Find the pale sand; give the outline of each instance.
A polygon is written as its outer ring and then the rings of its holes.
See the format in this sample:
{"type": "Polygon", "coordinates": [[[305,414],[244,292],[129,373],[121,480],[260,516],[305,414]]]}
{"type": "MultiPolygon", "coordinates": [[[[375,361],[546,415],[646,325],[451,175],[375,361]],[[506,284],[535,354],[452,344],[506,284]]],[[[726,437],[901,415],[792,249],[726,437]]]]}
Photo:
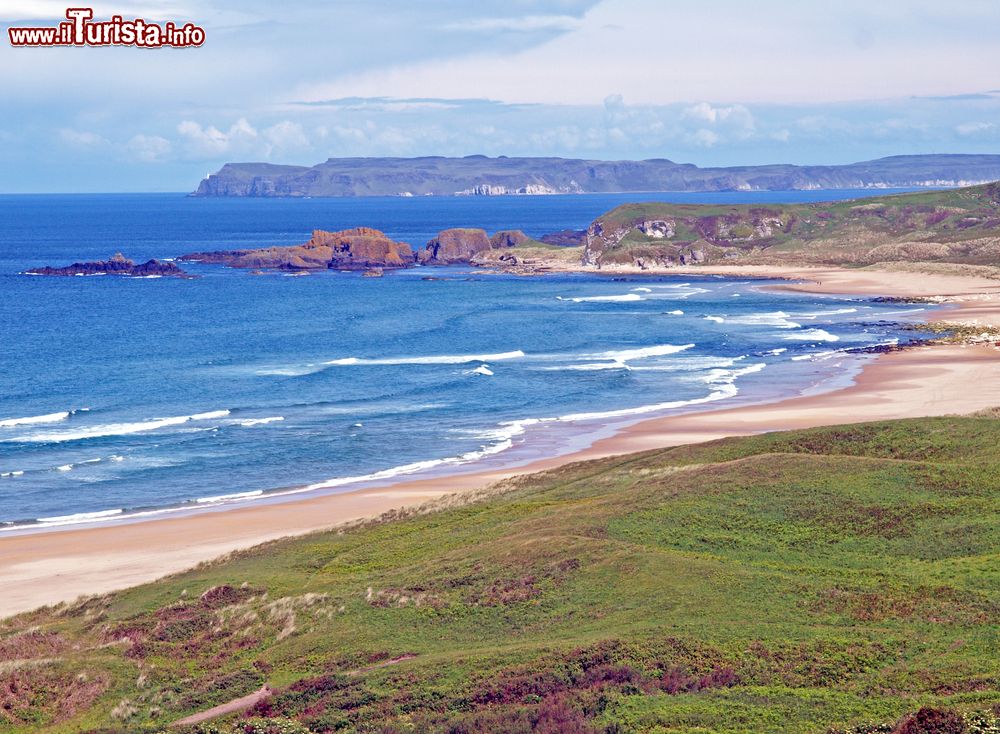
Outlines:
{"type": "MultiPolygon", "coordinates": [[[[392,509],[417,506],[447,494],[472,490],[511,476],[550,468],[569,462],[731,436],[786,429],[883,419],[967,413],[1000,405],[1000,350],[986,344],[974,346],[949,345],[919,348],[883,355],[865,368],[853,386],[830,393],[767,404],[646,420],[575,454],[539,461],[515,471],[480,472],[440,479],[405,481],[387,487],[154,520],[0,538],[0,617],[89,594],[102,593],[143,583],[193,566],[226,553],[280,537],[323,529],[353,520],[374,517],[392,509]]],[[[716,272],[732,275],[779,275],[808,279],[815,282],[782,286],[816,292],[919,296],[946,296],[960,307],[938,318],[1000,327],[1000,281],[983,278],[896,272],[798,268],[793,271],[757,267],[753,268],[697,268],[696,273],[716,272]]]]}

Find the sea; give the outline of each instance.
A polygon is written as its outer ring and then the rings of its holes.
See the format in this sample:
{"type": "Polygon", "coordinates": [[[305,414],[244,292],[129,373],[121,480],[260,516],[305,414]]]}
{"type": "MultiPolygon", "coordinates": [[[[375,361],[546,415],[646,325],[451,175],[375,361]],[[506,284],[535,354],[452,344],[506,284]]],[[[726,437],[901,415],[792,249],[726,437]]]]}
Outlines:
{"type": "Polygon", "coordinates": [[[639,420],[661,415],[776,400],[845,386],[877,347],[912,341],[911,323],[926,317],[926,306],[773,290],[774,281],[709,276],[564,274],[527,277],[482,273],[471,267],[415,268],[368,279],[355,272],[260,275],[216,265],[182,264],[196,278],[44,277],[23,275],[28,268],[107,258],[118,250],[138,262],[197,251],[302,243],[313,230],[371,226],[418,247],[447,227],[520,228],[531,236],[584,227],[600,214],[624,202],[658,200],[691,203],[799,202],[861,197],[887,191],[844,191],[330,199],[191,198],[182,194],[0,195],[0,533],[72,528],[95,522],[128,521],[339,492],[410,478],[524,465],[536,459],[572,452],[639,420]]]}

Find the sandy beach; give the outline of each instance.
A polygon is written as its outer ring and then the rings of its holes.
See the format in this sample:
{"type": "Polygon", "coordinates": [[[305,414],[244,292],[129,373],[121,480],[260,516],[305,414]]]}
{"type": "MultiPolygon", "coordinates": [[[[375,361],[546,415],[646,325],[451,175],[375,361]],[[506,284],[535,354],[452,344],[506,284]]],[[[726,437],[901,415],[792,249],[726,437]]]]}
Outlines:
{"type": "MultiPolygon", "coordinates": [[[[396,508],[417,506],[448,494],[476,489],[510,476],[542,470],[565,463],[654,448],[768,431],[873,420],[965,413],[1000,405],[1000,350],[991,343],[925,346],[882,355],[865,367],[853,386],[819,395],[794,398],[768,404],[716,410],[646,420],[574,454],[538,461],[516,470],[479,472],[445,478],[405,481],[384,487],[140,522],[0,537],[0,617],[90,594],[102,593],[150,581],[233,551],[284,536],[305,533],[380,514],[396,508]]],[[[790,278],[804,281],[780,287],[819,293],[942,298],[956,307],[936,313],[935,319],[995,329],[1000,327],[1000,281],[962,272],[934,274],[900,270],[813,268],[786,269],[763,267],[701,268],[668,272],[790,278]]]]}

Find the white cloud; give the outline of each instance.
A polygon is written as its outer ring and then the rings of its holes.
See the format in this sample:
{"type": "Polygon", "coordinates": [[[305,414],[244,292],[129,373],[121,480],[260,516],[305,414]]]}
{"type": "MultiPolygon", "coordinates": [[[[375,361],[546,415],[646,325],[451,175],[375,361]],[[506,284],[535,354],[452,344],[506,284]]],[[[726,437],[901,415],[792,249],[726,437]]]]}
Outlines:
{"type": "Polygon", "coordinates": [[[690,141],[695,145],[708,148],[712,147],[719,143],[720,139],[719,135],[713,131],[705,128],[700,128],[690,135],[690,141]]]}
{"type": "Polygon", "coordinates": [[[142,134],[135,134],[125,146],[128,153],[137,160],[144,162],[159,162],[166,159],[172,148],[170,141],[160,136],[154,135],[149,136],[142,134]]]}
{"type": "Polygon", "coordinates": [[[273,149],[280,151],[291,151],[303,149],[310,147],[310,142],[301,125],[295,122],[284,120],[264,130],[263,135],[273,149]]]}
{"type": "Polygon", "coordinates": [[[706,102],[701,102],[685,109],[683,113],[685,117],[713,124],[734,120],[745,126],[752,126],[753,117],[744,105],[720,106],[714,106],[706,102]]]}
{"type": "Polygon", "coordinates": [[[189,152],[196,156],[202,156],[206,158],[214,158],[227,154],[249,150],[259,138],[257,130],[244,118],[240,118],[228,130],[224,132],[213,126],[203,126],[196,122],[188,120],[180,123],[177,128],[178,133],[186,140],[189,152]]]}
{"type": "Polygon", "coordinates": [[[63,128],[58,131],[59,138],[64,143],[72,147],[82,149],[90,149],[109,145],[109,141],[103,137],[95,133],[88,131],[80,131],[69,128],[63,128]]]}
{"type": "Polygon", "coordinates": [[[502,45],[478,47],[463,57],[426,60],[336,76],[328,81],[306,85],[296,97],[311,100],[358,96],[486,97],[507,102],[574,104],[596,104],[608,94],[619,93],[638,104],[669,104],[709,98],[735,103],[810,103],[874,100],[910,95],[942,95],[996,87],[994,69],[1000,66],[1000,45],[983,29],[1000,24],[1000,3],[965,3],[960,9],[921,1],[918,13],[901,1],[872,4],[869,0],[849,0],[825,5],[777,0],[697,2],[693,0],[603,0],[565,32],[541,44],[512,51],[502,45]],[[859,28],[866,41],[858,46],[859,28]]]}
{"type": "Polygon", "coordinates": [[[955,129],[959,135],[966,136],[973,136],[991,132],[997,128],[996,124],[988,122],[970,122],[958,124],[955,129]]]}
{"type": "Polygon", "coordinates": [[[581,26],[581,20],[575,17],[564,15],[529,15],[518,17],[507,17],[477,18],[451,23],[444,26],[448,30],[498,32],[570,31],[581,26]]]}

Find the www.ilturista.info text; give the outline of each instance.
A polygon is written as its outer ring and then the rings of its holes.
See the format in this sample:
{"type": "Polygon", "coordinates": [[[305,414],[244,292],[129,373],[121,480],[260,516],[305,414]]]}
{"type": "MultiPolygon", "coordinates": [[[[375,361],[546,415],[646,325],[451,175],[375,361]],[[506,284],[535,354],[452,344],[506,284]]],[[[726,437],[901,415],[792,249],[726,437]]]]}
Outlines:
{"type": "Polygon", "coordinates": [[[74,46],[131,46],[145,48],[180,48],[201,46],[205,41],[205,29],[190,22],[183,25],[167,22],[161,24],[148,22],[140,18],[126,20],[116,14],[107,21],[93,21],[93,10],[89,8],[68,8],[65,13],[67,20],[55,26],[41,27],[9,27],[8,32],[11,45],[19,47],[74,46]]]}

